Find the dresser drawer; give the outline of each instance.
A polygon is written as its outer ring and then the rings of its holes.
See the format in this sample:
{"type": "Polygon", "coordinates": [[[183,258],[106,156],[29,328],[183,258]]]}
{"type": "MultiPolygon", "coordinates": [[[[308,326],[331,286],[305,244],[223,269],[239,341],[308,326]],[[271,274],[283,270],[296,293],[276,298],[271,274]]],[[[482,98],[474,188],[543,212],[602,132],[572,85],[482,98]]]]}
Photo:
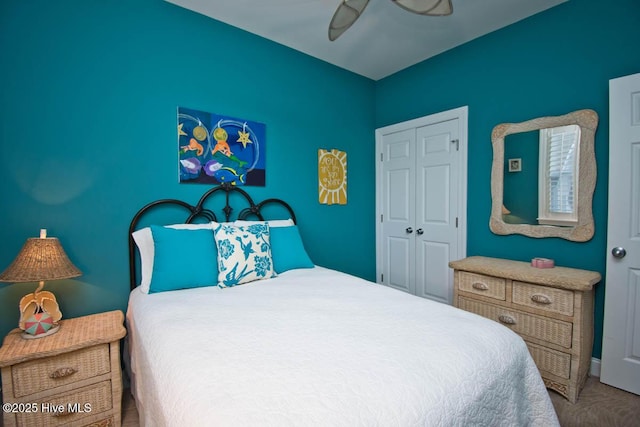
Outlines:
{"type": "Polygon", "coordinates": [[[459,272],[458,288],[459,290],[485,296],[504,301],[506,293],[506,281],[504,278],[500,278],[463,271],[459,272]]]}
{"type": "Polygon", "coordinates": [[[40,409],[37,414],[29,413],[17,413],[18,426],[42,426],[46,427],[51,426],[64,426],[88,417],[92,417],[113,408],[111,381],[107,380],[102,382],[74,390],[46,399],[40,403],[40,409]],[[59,412],[61,408],[64,412],[59,412]]]}
{"type": "Polygon", "coordinates": [[[571,358],[570,354],[565,353],[546,348],[532,343],[526,342],[528,348],[531,355],[539,370],[568,380],[570,376],[571,358]]]}
{"type": "Polygon", "coordinates": [[[17,398],[62,386],[93,377],[99,376],[110,372],[109,344],[102,344],[44,359],[38,359],[14,365],[11,370],[14,387],[14,397],[17,398]]]}
{"type": "Polygon", "coordinates": [[[574,294],[572,291],[542,286],[529,283],[513,281],[512,300],[515,304],[522,305],[531,308],[572,316],[574,312],[574,294]]]}
{"type": "Polygon", "coordinates": [[[501,323],[521,335],[542,340],[551,343],[567,348],[571,348],[572,342],[572,331],[573,327],[572,323],[542,317],[518,311],[479,301],[469,299],[459,296],[458,307],[464,310],[472,312],[501,323]]]}

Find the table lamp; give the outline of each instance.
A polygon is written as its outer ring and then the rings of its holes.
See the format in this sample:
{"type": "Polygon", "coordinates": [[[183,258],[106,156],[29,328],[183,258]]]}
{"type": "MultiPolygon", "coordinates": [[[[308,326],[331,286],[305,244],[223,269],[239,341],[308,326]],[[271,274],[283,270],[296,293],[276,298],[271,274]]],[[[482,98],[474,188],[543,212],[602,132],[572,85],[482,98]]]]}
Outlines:
{"type": "Polygon", "coordinates": [[[39,281],[39,285],[34,292],[23,297],[19,302],[20,313],[19,328],[23,330],[22,338],[40,338],[57,332],[59,328],[58,321],[63,317],[54,295],[48,291],[42,291],[45,281],[71,278],[80,276],[82,274],[69,259],[57,238],[46,237],[46,229],[41,229],[39,238],[28,238],[21,250],[10,266],[0,274],[0,281],[17,283],[39,281]]]}

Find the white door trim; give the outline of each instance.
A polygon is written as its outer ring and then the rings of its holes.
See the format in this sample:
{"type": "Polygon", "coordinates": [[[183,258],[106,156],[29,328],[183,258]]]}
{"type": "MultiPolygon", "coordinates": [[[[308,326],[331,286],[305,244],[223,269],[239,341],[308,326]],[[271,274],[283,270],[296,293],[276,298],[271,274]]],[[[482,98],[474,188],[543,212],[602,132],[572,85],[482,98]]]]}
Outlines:
{"type": "MultiPolygon", "coordinates": [[[[380,220],[382,213],[382,162],[378,161],[383,151],[382,145],[383,135],[398,132],[409,129],[426,126],[454,119],[459,119],[459,149],[460,157],[458,203],[458,240],[457,244],[458,252],[457,259],[465,258],[467,251],[467,182],[468,148],[468,106],[461,107],[426,116],[379,128],[375,130],[376,156],[376,215],[375,219],[376,227],[376,247],[380,248],[382,244],[382,224],[380,220]]],[[[376,250],[376,282],[380,283],[383,266],[382,251],[376,250]]]]}

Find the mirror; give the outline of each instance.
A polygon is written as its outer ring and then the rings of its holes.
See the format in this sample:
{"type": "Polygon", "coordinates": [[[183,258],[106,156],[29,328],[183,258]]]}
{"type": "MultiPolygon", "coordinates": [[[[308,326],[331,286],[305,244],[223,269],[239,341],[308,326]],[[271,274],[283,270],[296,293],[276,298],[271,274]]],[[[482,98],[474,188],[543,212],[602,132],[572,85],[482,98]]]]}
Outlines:
{"type": "Polygon", "coordinates": [[[587,241],[593,237],[594,227],[592,208],[593,192],[595,188],[596,172],[594,137],[598,122],[597,112],[591,110],[580,110],[562,116],[542,117],[519,123],[505,123],[497,125],[492,131],[493,159],[491,181],[492,205],[490,228],[496,234],[521,234],[535,238],[558,237],[574,241],[587,241]],[[549,146],[563,146],[560,180],[564,183],[564,194],[549,206],[549,193],[556,193],[558,176],[548,164],[550,149],[552,159],[555,153],[549,146]],[[569,140],[568,144],[553,145],[550,141],[559,139],[569,140]]]}

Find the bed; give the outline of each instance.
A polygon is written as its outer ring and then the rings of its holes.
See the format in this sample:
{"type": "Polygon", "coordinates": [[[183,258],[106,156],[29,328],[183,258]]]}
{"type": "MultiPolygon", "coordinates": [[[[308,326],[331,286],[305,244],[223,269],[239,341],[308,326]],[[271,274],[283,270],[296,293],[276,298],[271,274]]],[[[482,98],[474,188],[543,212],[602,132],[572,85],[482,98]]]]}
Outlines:
{"type": "MultiPolygon", "coordinates": [[[[276,198],[256,204],[243,189],[222,185],[207,192],[195,206],[176,200],[162,200],[143,207],[130,223],[129,236],[132,289],[127,312],[126,364],[142,426],[487,426],[558,426],[557,417],[538,371],[522,339],[504,326],[467,312],[310,263],[304,252],[302,261],[284,263],[282,230],[297,231],[295,214],[289,205],[276,198]],[[145,270],[140,233],[151,227],[154,239],[158,224],[143,227],[141,219],[150,211],[169,204],[187,211],[186,224],[205,219],[198,229],[210,230],[218,246],[218,277],[224,277],[219,234],[222,228],[245,230],[266,224],[270,234],[275,276],[249,280],[239,285],[204,285],[152,290],[158,270],[154,267],[151,287],[144,290],[145,270]],[[282,207],[286,220],[240,223],[250,217],[263,221],[267,205],[282,207]],[[213,210],[204,207],[211,196],[222,193],[225,201],[220,221],[213,210]],[[235,193],[249,205],[240,211],[236,221],[229,203],[235,193]]],[[[162,239],[154,240],[157,258],[161,255],[162,239]]],[[[302,251],[298,232],[293,258],[302,251]]],[[[182,280],[174,275],[170,283],[182,280]]]]}

